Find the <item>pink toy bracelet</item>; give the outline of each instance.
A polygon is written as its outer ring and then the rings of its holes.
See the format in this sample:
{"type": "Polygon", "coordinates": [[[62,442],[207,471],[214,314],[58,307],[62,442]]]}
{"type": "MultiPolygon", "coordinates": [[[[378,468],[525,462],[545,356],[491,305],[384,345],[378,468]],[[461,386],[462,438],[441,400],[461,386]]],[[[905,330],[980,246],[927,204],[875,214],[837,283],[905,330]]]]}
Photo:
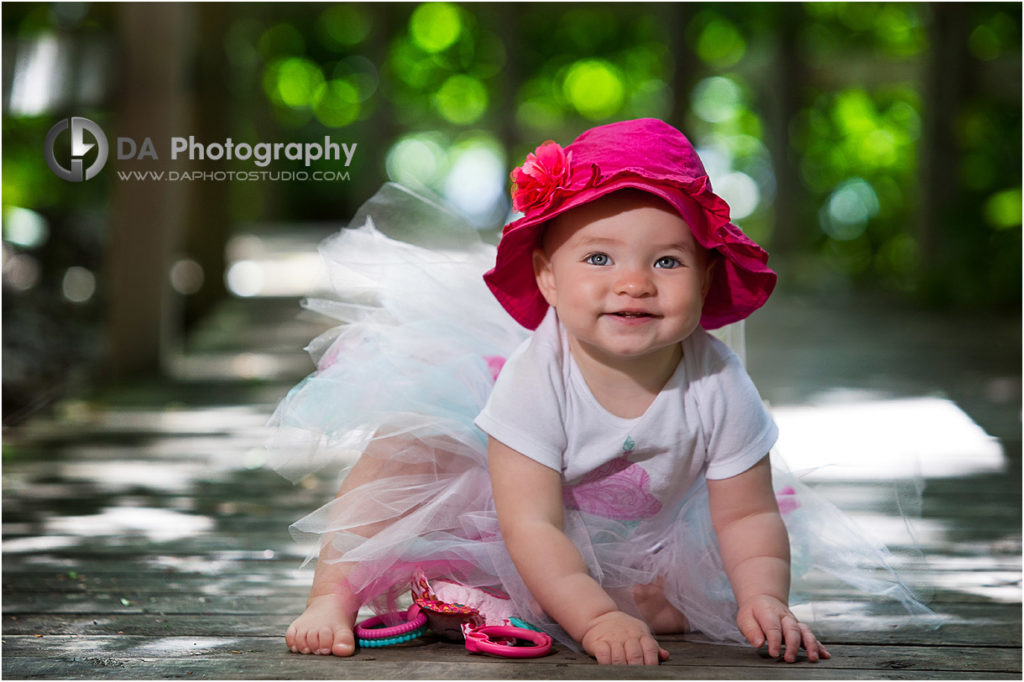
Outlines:
{"type": "Polygon", "coordinates": [[[411,632],[425,626],[427,622],[426,616],[421,613],[419,605],[413,605],[405,614],[397,613],[388,614],[384,616],[375,616],[365,620],[358,624],[355,629],[355,635],[361,639],[370,640],[391,638],[411,632]],[[399,617],[405,615],[406,621],[390,627],[380,627],[391,617],[399,617]]]}
{"type": "Polygon", "coordinates": [[[467,630],[466,635],[466,647],[470,652],[490,654],[501,657],[514,658],[531,658],[546,655],[552,648],[552,638],[545,633],[509,626],[483,626],[467,630]],[[534,646],[524,647],[514,646],[514,640],[526,640],[532,642],[534,646]],[[512,641],[490,640],[490,635],[512,641]]]}

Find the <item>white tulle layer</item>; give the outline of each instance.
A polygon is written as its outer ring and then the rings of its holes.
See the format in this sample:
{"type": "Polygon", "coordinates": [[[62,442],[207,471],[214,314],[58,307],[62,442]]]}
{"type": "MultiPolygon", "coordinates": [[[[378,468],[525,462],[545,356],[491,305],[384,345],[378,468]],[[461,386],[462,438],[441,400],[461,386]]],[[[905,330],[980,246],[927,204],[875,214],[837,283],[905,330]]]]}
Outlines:
{"type": "MultiPolygon", "coordinates": [[[[362,209],[358,227],[343,229],[320,246],[339,300],[312,301],[307,306],[337,318],[342,324],[309,344],[318,369],[289,392],[270,421],[277,428],[269,445],[275,468],[293,480],[317,470],[333,476],[358,452],[363,456],[347,475],[340,496],[292,525],[293,536],[318,539],[317,555],[329,543],[333,560],[356,563],[348,582],[364,601],[385,610],[421,568],[429,579],[449,578],[467,585],[500,589],[511,597],[521,618],[536,624],[570,647],[577,645],[538,608],[516,572],[498,531],[486,465],[486,436],[472,424],[493,386],[497,358],[506,357],[527,335],[493,300],[480,277],[493,263],[494,249],[482,243],[474,230],[441,209],[393,185],[387,185],[362,209]],[[401,230],[403,241],[385,236],[401,230]]],[[[667,599],[687,617],[692,627],[714,642],[743,642],[734,622],[736,609],[709,518],[706,486],[698,485],[680,504],[673,524],[656,527],[650,522],[618,522],[569,509],[564,530],[579,549],[591,573],[627,612],[638,613],[630,589],[662,580],[667,599]]],[[[862,535],[844,514],[788,473],[775,456],[774,482],[792,544],[794,601],[802,599],[803,577],[827,573],[914,616],[930,615],[890,567],[888,552],[862,535]]]]}

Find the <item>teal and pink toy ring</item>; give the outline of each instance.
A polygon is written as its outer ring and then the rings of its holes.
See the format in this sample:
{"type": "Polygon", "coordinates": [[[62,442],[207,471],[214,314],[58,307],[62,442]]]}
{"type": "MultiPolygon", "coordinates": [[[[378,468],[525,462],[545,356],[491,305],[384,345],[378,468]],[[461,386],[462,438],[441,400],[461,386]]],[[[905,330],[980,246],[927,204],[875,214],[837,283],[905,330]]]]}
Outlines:
{"type": "Polygon", "coordinates": [[[410,641],[419,637],[427,631],[427,620],[425,615],[421,613],[419,605],[413,605],[405,614],[395,613],[372,617],[356,625],[355,632],[360,647],[375,648],[390,646],[410,641]],[[385,623],[404,616],[405,620],[397,625],[385,627],[385,623]]]}
{"type": "MultiPolygon", "coordinates": [[[[472,652],[510,658],[531,658],[545,655],[550,652],[553,643],[551,637],[534,629],[529,624],[514,619],[514,624],[527,626],[496,625],[472,627],[468,623],[463,627],[466,649],[472,652]]],[[[419,605],[415,604],[405,613],[397,612],[369,618],[356,625],[355,632],[359,646],[365,648],[381,648],[409,642],[422,636],[428,629],[426,616],[422,613],[419,605]],[[391,626],[384,624],[403,618],[401,622],[391,626]]]]}

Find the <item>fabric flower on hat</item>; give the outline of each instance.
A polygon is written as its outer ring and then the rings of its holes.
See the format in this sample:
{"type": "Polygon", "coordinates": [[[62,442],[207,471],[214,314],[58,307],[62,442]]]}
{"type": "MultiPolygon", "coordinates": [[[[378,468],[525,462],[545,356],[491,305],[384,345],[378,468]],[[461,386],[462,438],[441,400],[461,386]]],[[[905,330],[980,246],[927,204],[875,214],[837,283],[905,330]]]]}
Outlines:
{"type": "Polygon", "coordinates": [[[512,193],[513,207],[516,211],[524,212],[529,209],[549,202],[556,190],[568,186],[571,176],[571,152],[567,153],[560,145],[552,141],[547,141],[541,145],[532,153],[528,154],[523,164],[512,171],[511,175],[514,185],[512,193]]]}

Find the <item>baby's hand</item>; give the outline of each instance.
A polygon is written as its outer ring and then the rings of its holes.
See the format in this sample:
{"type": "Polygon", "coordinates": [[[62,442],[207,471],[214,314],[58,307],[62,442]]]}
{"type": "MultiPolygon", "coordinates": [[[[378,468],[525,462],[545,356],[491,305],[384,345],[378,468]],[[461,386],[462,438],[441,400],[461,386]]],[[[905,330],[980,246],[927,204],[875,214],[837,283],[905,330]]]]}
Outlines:
{"type": "Polygon", "coordinates": [[[798,651],[801,646],[807,651],[809,661],[815,662],[822,658],[830,658],[830,654],[816,638],[807,625],[799,622],[789,609],[787,605],[776,598],[766,595],[757,595],[741,606],[738,613],[737,622],[739,629],[752,646],[759,648],[767,642],[770,656],[777,658],[781,655],[781,647],[785,643],[785,653],[784,660],[791,663],[796,661],[798,651]]]}
{"type": "Polygon", "coordinates": [[[602,664],[656,665],[669,657],[668,652],[659,646],[646,623],[620,611],[605,613],[591,622],[581,641],[585,650],[602,664]]]}

